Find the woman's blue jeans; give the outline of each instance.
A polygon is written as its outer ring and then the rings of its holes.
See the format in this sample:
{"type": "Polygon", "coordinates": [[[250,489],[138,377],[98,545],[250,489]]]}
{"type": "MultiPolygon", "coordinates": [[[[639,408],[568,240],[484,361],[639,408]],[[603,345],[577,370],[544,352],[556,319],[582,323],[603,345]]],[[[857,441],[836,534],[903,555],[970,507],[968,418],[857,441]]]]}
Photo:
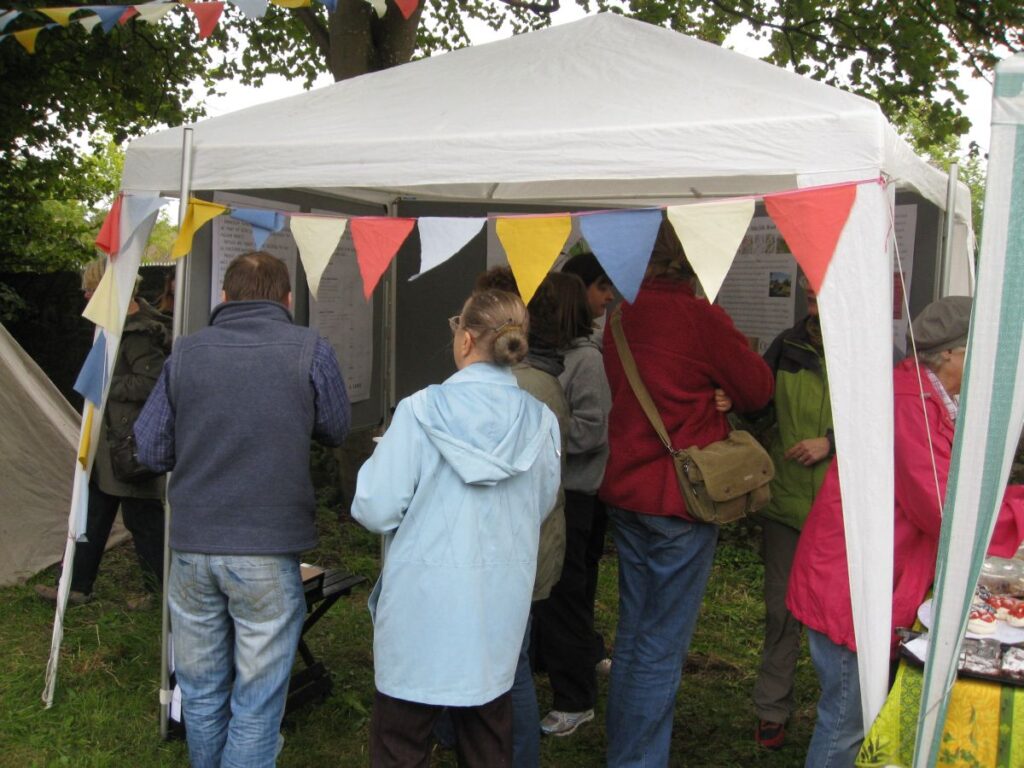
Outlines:
{"type": "Polygon", "coordinates": [[[181,691],[192,768],[270,768],[274,765],[290,677],[306,609],[297,556],[244,556],[208,555],[172,551],[169,592],[176,675],[181,691]]]}
{"type": "Polygon", "coordinates": [[[619,557],[619,613],[607,709],[608,767],[644,766],[661,768],[668,765],[675,701],[683,664],[691,640],[712,564],[718,536],[717,526],[670,517],[640,514],[609,506],[608,512],[619,557]]]}
{"type": "Polygon", "coordinates": [[[806,768],[852,768],[865,736],[864,731],[857,654],[844,646],[835,644],[825,635],[809,628],[807,632],[810,654],[819,678],[821,693],[817,707],[817,718],[805,764],[806,768]]]}

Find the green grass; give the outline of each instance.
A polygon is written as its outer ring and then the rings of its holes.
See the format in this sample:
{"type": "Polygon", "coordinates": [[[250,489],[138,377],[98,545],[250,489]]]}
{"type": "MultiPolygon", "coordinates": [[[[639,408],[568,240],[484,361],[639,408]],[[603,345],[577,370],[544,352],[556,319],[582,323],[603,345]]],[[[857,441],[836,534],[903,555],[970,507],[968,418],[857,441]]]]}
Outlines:
{"type": "MultiPolygon", "coordinates": [[[[0,766],[187,766],[187,751],[181,742],[161,742],[158,731],[160,616],[158,608],[129,613],[125,598],[141,594],[141,582],[130,544],[111,550],[105,558],[92,603],[68,610],[56,698],[52,710],[43,709],[40,697],[52,628],[53,608],[37,599],[30,585],[0,589],[0,766]]],[[[801,766],[813,723],[816,680],[805,650],[796,677],[798,709],[790,723],[786,747],[773,754],[758,749],[752,743],[754,716],[750,699],[759,660],[763,607],[760,597],[762,570],[756,550],[756,531],[743,525],[725,528],[677,700],[672,756],[672,766],[801,766]]],[[[307,636],[308,644],[333,673],[335,692],[325,701],[294,714],[285,724],[286,745],[279,766],[367,766],[368,723],[373,691],[371,627],[365,604],[368,587],[359,587],[351,598],[341,600],[307,636]]],[[[320,513],[321,546],[305,560],[366,575],[372,582],[377,570],[378,540],[350,521],[339,526],[334,513],[320,513]]],[[[542,766],[600,766],[604,764],[603,712],[608,683],[601,679],[597,718],[569,738],[542,740],[542,766]]],[[[598,625],[609,641],[613,643],[617,605],[615,557],[611,550],[603,562],[598,600],[598,625]]],[[[538,694],[542,715],[552,702],[546,678],[537,676],[538,694]]],[[[452,753],[438,754],[434,766],[455,767],[452,753]]],[[[54,577],[49,571],[35,580],[47,582],[54,577]]]]}

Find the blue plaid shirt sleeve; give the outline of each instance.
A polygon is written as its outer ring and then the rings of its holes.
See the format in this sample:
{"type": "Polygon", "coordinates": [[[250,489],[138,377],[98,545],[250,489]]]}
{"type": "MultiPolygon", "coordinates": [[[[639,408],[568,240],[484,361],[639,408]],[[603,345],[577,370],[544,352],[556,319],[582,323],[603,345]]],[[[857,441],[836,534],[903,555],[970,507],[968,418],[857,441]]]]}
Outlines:
{"type": "Polygon", "coordinates": [[[173,357],[167,359],[160,376],[135,422],[133,429],[137,445],[138,460],[156,472],[166,472],[172,470],[176,460],[175,451],[174,412],[167,395],[167,384],[173,357]]]}
{"type": "Polygon", "coordinates": [[[314,438],[320,442],[330,446],[339,446],[349,431],[351,408],[339,364],[333,349],[323,337],[319,337],[315,346],[310,376],[315,396],[315,412],[314,438]]]}

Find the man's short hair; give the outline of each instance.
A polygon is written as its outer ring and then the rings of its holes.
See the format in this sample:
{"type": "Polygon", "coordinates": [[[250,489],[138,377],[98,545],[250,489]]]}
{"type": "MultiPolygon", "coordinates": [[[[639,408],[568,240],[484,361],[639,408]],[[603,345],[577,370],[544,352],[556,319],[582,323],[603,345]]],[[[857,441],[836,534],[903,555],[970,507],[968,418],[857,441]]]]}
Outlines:
{"type": "Polygon", "coordinates": [[[285,305],[291,289],[287,267],[281,260],[263,251],[254,251],[239,255],[229,264],[224,277],[223,288],[226,301],[269,300],[285,305]]]}

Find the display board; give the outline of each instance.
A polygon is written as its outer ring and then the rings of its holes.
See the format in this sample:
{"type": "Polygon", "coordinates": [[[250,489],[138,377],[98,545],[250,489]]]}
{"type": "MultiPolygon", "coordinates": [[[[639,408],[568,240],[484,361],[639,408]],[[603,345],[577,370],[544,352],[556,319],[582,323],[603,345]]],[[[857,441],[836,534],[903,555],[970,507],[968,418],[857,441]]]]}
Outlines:
{"type": "MultiPolygon", "coordinates": [[[[228,266],[235,257],[255,249],[251,225],[223,214],[213,219],[210,306],[211,310],[221,302],[223,279],[228,266]]],[[[271,234],[260,249],[282,260],[288,268],[289,276],[293,289],[296,284],[296,274],[298,258],[297,247],[287,222],[281,231],[271,234]]],[[[287,212],[300,211],[298,205],[237,194],[216,192],[213,197],[214,202],[228,206],[287,212]]]]}
{"type": "Polygon", "coordinates": [[[796,261],[774,223],[768,216],[759,215],[753,218],[730,270],[719,291],[717,302],[730,316],[737,328],[751,339],[752,345],[759,354],[763,354],[776,336],[793,325],[795,314],[795,300],[799,291],[796,261]]]}
{"type": "MultiPolygon", "coordinates": [[[[270,235],[264,250],[277,238],[284,238],[291,246],[277,246],[275,254],[287,261],[287,248],[294,248],[295,258],[288,270],[292,279],[293,315],[298,324],[310,325],[312,313],[317,313],[321,332],[336,349],[352,402],[352,428],[359,429],[375,427],[381,423],[386,412],[384,382],[386,345],[384,341],[385,320],[379,298],[389,278],[386,273],[369,304],[363,297],[361,281],[356,268],[354,286],[350,271],[333,263],[321,283],[321,306],[312,312],[314,303],[309,294],[304,270],[292,237],[289,232],[270,235]],[[329,320],[325,315],[328,293],[334,309],[329,320]],[[351,307],[339,306],[351,300],[351,307]]],[[[184,332],[189,333],[207,325],[213,296],[219,301],[224,271],[231,258],[253,247],[249,225],[220,215],[198,232],[193,241],[185,292],[186,299],[184,332]],[[229,222],[227,227],[216,228],[217,222],[229,222]]],[[[383,207],[348,202],[321,195],[285,190],[246,190],[243,194],[232,191],[210,193],[196,192],[196,197],[229,205],[273,210],[330,213],[341,215],[384,215],[383,207]]],[[[354,264],[350,238],[346,237],[341,246],[347,244],[354,264]]]]}
{"type": "Polygon", "coordinates": [[[915,257],[915,244],[918,206],[914,204],[896,204],[894,212],[894,224],[895,246],[893,286],[893,323],[894,345],[901,354],[906,352],[906,335],[910,320],[907,310],[906,300],[912,286],[913,268],[915,257]]]}
{"type": "MultiPolygon", "coordinates": [[[[791,327],[805,312],[806,302],[799,286],[797,264],[788,247],[771,218],[763,214],[763,209],[759,206],[739,249],[735,260],[718,294],[717,303],[728,313],[739,330],[749,337],[762,355],[777,335],[791,327]]],[[[905,352],[905,337],[908,324],[904,295],[911,291],[918,220],[918,203],[898,203],[895,207],[893,230],[900,260],[894,261],[893,306],[893,343],[899,357],[905,352]]],[[[911,317],[925,305],[911,301],[911,317]]]]}
{"type": "MultiPolygon", "coordinates": [[[[419,238],[415,228],[397,255],[395,267],[396,321],[394,353],[395,393],[398,400],[428,385],[443,381],[454,372],[450,332],[444,319],[459,311],[478,274],[488,268],[488,262],[504,263],[503,249],[495,248],[489,225],[449,261],[409,282],[419,271],[419,238]]],[[[384,335],[385,321],[381,287],[377,287],[372,304],[367,306],[350,273],[333,276],[334,270],[343,271],[344,258],[334,259],[325,279],[320,307],[309,297],[300,260],[295,264],[294,312],[297,322],[314,324],[334,342],[354,400],[353,423],[357,428],[378,425],[385,412],[384,369],[387,353],[384,335]],[[365,369],[353,364],[357,358],[370,359],[368,385],[365,369]],[[328,304],[337,307],[329,318],[323,313],[328,304]],[[352,310],[361,306],[366,313],[357,318],[352,310]]],[[[758,338],[758,346],[763,349],[773,339],[772,329],[790,327],[795,316],[804,312],[804,299],[795,278],[795,267],[784,245],[770,239],[762,210],[744,243],[745,250],[759,250],[763,278],[750,278],[741,253],[726,283],[735,278],[762,282],[739,288],[752,300],[761,294],[775,307],[760,320],[734,298],[728,309],[743,332],[758,338]],[[787,278],[792,282],[785,297],[787,278]]],[[[898,195],[900,229],[910,234],[898,239],[905,272],[910,265],[914,282],[908,281],[911,318],[934,298],[935,264],[941,220],[937,210],[917,195],[898,195]],[[913,215],[904,215],[908,205],[915,209],[913,215]],[[916,259],[907,257],[916,250],[916,259]]],[[[186,310],[186,332],[207,325],[214,282],[212,227],[203,227],[194,240],[186,310]]],[[[319,210],[356,215],[381,215],[382,209],[300,192],[259,190],[244,192],[249,206],[285,210],[286,205],[307,212],[319,210]]],[[[461,205],[402,200],[395,213],[400,216],[486,216],[495,212],[483,205],[461,205]]],[[[565,211],[561,208],[501,205],[504,213],[565,211]]],[[[352,247],[346,235],[338,251],[352,247]]],[[[391,279],[387,272],[381,284],[391,279]]]]}
{"type": "MultiPolygon", "coordinates": [[[[320,334],[331,344],[343,366],[346,387],[351,403],[362,402],[370,397],[372,385],[374,297],[364,298],[355,249],[348,228],[331,257],[320,279],[317,299],[310,294],[309,303],[310,326],[319,330],[320,334]]],[[[315,208],[311,213],[324,215],[332,212],[315,208]]]]}

